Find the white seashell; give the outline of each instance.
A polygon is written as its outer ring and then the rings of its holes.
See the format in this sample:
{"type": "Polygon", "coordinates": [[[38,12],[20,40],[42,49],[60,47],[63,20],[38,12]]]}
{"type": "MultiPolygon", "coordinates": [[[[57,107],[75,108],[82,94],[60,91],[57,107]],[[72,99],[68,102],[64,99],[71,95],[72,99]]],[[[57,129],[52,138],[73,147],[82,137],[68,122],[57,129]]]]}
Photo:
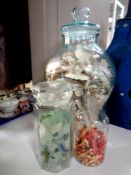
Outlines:
{"type": "Polygon", "coordinates": [[[91,75],[94,70],[94,66],[93,66],[89,64],[89,66],[88,64],[85,68],[85,72],[87,73],[91,73],[91,75]]]}
{"type": "Polygon", "coordinates": [[[91,57],[96,59],[100,57],[100,56],[101,55],[96,54],[92,55],[93,56],[91,57]]]}
{"type": "Polygon", "coordinates": [[[82,68],[78,65],[77,64],[74,68],[74,73],[77,74],[81,74],[82,72],[82,68]]]}
{"type": "Polygon", "coordinates": [[[64,77],[73,79],[77,80],[81,80],[85,81],[88,80],[88,76],[84,74],[80,73],[82,74],[69,73],[68,73],[64,75],[66,76],[64,77]]]}
{"type": "Polygon", "coordinates": [[[87,64],[91,63],[91,58],[92,60],[91,54],[87,53],[83,53],[82,51],[82,53],[78,51],[75,51],[77,59],[77,63],[78,62],[82,64],[87,64]]]}
{"type": "Polygon", "coordinates": [[[87,65],[89,61],[88,58],[88,56],[86,55],[83,56],[78,58],[77,61],[79,63],[83,65],[87,65]]]}
{"type": "Polygon", "coordinates": [[[83,89],[79,88],[77,88],[74,92],[75,96],[80,97],[83,95],[83,89]]]}
{"type": "Polygon", "coordinates": [[[53,60],[48,63],[46,70],[47,73],[55,72],[55,70],[60,68],[61,66],[61,62],[60,58],[54,58],[53,60]]]}
{"type": "Polygon", "coordinates": [[[70,71],[73,69],[73,66],[61,66],[61,72],[70,71]]]}
{"type": "Polygon", "coordinates": [[[67,60],[70,66],[71,65],[75,65],[76,63],[76,59],[75,58],[71,56],[67,56],[67,60]]]}
{"type": "Polygon", "coordinates": [[[75,51],[75,55],[78,60],[76,61],[82,64],[86,64],[90,62],[91,62],[92,55],[86,51],[85,50],[81,45],[77,45],[77,49],[75,51]]]}
{"type": "Polygon", "coordinates": [[[63,56],[62,59],[64,62],[68,62],[67,57],[68,56],[63,56]]]}

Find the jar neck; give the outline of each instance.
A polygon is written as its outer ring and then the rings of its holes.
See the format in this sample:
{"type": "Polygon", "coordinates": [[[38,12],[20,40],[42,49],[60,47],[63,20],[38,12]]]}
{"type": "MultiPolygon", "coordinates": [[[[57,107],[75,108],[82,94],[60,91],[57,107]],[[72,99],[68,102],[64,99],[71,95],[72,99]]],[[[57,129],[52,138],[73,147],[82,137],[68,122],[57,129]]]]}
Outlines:
{"type": "Polygon", "coordinates": [[[86,44],[90,43],[94,43],[98,41],[97,40],[98,34],[93,34],[95,35],[62,35],[63,40],[63,44],[66,45],[71,45],[72,44],[73,45],[83,43],[88,43],[86,44]]]}

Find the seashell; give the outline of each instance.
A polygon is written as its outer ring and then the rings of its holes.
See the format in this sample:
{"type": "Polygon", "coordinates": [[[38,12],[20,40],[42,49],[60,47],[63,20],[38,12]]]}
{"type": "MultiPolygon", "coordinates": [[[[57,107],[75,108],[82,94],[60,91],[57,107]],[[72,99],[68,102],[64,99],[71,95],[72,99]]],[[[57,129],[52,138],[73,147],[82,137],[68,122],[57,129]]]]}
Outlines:
{"type": "Polygon", "coordinates": [[[46,68],[46,72],[49,73],[47,72],[51,73],[49,72],[55,72],[55,70],[60,68],[61,67],[61,63],[62,63],[60,59],[61,58],[54,58],[53,60],[49,62],[46,68]]]}
{"type": "Polygon", "coordinates": [[[69,64],[70,65],[75,65],[76,63],[76,59],[75,58],[71,56],[68,56],[66,57],[69,64]]]}
{"type": "Polygon", "coordinates": [[[63,54],[62,59],[63,61],[68,62],[68,58],[74,58],[74,53],[72,52],[67,52],[63,54]]]}
{"type": "Polygon", "coordinates": [[[78,65],[77,64],[74,68],[74,73],[77,74],[81,74],[82,72],[82,68],[78,65]]]}
{"type": "Polygon", "coordinates": [[[79,57],[77,52],[77,62],[83,64],[81,65],[85,64],[83,65],[90,64],[91,64],[92,60],[90,59],[92,59],[90,54],[86,53],[81,54],[81,57],[79,54],[79,57]]]}
{"type": "Polygon", "coordinates": [[[75,51],[75,55],[77,59],[77,63],[78,62],[82,64],[87,64],[88,62],[88,65],[91,61],[92,55],[86,51],[84,49],[81,45],[77,45],[77,49],[75,51]]]}
{"type": "Polygon", "coordinates": [[[83,90],[81,91],[78,90],[74,92],[75,96],[77,97],[81,97],[83,94],[83,90]]]}
{"type": "Polygon", "coordinates": [[[101,55],[96,54],[92,55],[93,56],[91,57],[96,59],[101,57],[99,56],[101,55]]]}
{"type": "Polygon", "coordinates": [[[77,56],[77,62],[83,65],[86,65],[87,63],[87,59],[89,58],[85,55],[83,56],[78,58],[77,56]]]}
{"type": "Polygon", "coordinates": [[[88,64],[85,68],[85,72],[88,73],[92,73],[94,71],[94,67],[93,66],[89,64],[89,66],[88,64]]]}
{"type": "Polygon", "coordinates": [[[108,94],[110,90],[110,86],[109,82],[103,82],[102,87],[102,93],[107,94],[108,94]]]}
{"type": "Polygon", "coordinates": [[[73,68],[73,66],[63,66],[62,64],[61,68],[61,72],[71,71],[73,68]]]}
{"type": "Polygon", "coordinates": [[[68,56],[72,56],[73,58],[74,54],[75,53],[68,51],[70,52],[66,52],[62,55],[66,57],[68,56]]]}
{"type": "Polygon", "coordinates": [[[69,73],[65,74],[66,79],[67,78],[71,78],[72,79],[85,81],[88,80],[88,76],[84,74],[80,73],[82,74],[69,73]]]}
{"type": "Polygon", "coordinates": [[[60,67],[59,69],[55,69],[54,72],[50,72],[51,76],[53,74],[60,74],[62,72],[60,67]]]}
{"type": "Polygon", "coordinates": [[[65,63],[68,63],[67,56],[63,56],[62,59],[65,63]]]}
{"type": "Polygon", "coordinates": [[[84,89],[89,89],[91,81],[91,80],[88,76],[88,79],[85,84],[84,89]]]}
{"type": "Polygon", "coordinates": [[[82,88],[76,88],[76,91],[75,89],[74,93],[76,97],[81,97],[83,94],[84,93],[82,88]]]}
{"type": "Polygon", "coordinates": [[[49,74],[51,75],[46,75],[47,82],[48,81],[52,81],[57,79],[61,79],[61,74],[49,74]]]}

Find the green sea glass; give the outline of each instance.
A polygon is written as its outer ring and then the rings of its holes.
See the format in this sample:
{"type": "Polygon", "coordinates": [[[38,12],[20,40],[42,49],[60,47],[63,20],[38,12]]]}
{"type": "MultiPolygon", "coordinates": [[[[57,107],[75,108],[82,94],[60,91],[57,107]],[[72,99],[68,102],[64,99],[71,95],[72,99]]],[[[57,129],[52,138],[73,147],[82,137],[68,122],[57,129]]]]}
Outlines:
{"type": "Polygon", "coordinates": [[[40,115],[39,126],[40,147],[41,165],[41,167],[49,171],[57,173],[58,172],[68,167],[69,167],[70,163],[70,128],[71,116],[69,112],[65,109],[56,109],[45,113],[44,112],[40,115]]]}

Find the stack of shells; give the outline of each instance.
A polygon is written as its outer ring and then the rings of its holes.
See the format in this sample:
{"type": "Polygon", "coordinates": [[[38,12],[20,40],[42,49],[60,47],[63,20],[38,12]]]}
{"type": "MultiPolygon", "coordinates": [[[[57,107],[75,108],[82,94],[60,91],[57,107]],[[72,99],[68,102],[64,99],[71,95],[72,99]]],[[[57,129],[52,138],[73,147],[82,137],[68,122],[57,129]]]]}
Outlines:
{"type": "MultiPolygon", "coordinates": [[[[91,51],[87,52],[88,50],[80,44],[79,44],[75,46],[77,47],[74,51],[70,51],[64,52],[61,56],[59,55],[54,58],[50,61],[49,62],[46,68],[46,79],[50,81],[63,78],[70,82],[73,86],[73,90],[74,106],[80,106],[77,104],[78,100],[83,102],[81,103],[86,103],[86,104],[90,111],[91,110],[93,109],[89,107],[92,104],[87,104],[89,102],[94,103],[94,98],[97,103],[96,106],[100,109],[101,109],[108,98],[110,94],[112,86],[112,82],[114,79],[114,74],[112,71],[112,64],[109,63],[109,61],[108,57],[105,58],[104,54],[101,50],[101,54],[98,55],[96,52],[91,51]],[[90,99],[92,100],[87,100],[85,99],[90,99]]],[[[96,116],[95,112],[94,111],[94,116],[96,116]]]]}

